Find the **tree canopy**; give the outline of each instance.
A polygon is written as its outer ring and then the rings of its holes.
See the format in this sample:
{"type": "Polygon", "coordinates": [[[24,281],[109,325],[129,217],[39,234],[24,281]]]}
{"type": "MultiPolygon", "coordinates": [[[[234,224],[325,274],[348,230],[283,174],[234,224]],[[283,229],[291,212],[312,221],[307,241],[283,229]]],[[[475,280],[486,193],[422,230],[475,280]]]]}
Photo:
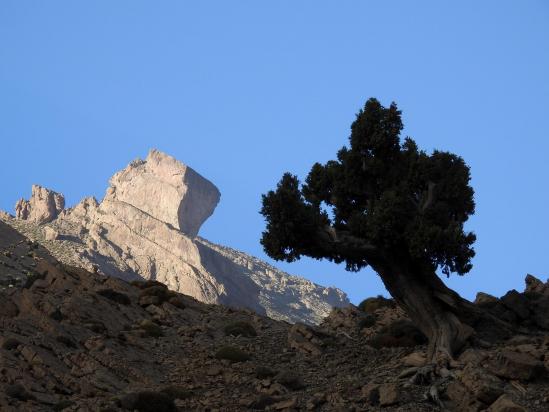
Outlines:
{"type": "Polygon", "coordinates": [[[434,271],[439,267],[446,276],[453,272],[461,275],[470,271],[475,235],[464,230],[464,224],[475,209],[474,192],[470,185],[470,171],[463,159],[455,154],[436,150],[429,154],[419,148],[409,136],[401,141],[402,119],[396,103],[384,108],[377,99],[371,98],[358,113],[351,127],[349,144],[338,151],[336,160],[331,160],[324,164],[314,163],[303,185],[294,174],[285,173],[275,189],[262,196],[262,212],[267,224],[260,243],[271,258],[290,262],[305,256],[346,264],[347,270],[357,271],[378,261],[395,260],[434,271]]]}

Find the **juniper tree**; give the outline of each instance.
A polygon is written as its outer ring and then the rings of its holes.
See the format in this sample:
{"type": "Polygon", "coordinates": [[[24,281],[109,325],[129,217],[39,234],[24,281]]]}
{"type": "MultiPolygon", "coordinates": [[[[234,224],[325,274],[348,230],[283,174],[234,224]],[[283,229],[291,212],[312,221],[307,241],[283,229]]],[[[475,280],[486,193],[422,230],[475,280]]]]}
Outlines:
{"type": "Polygon", "coordinates": [[[479,310],[444,284],[437,273],[463,275],[472,269],[474,234],[464,230],[464,224],[475,209],[474,192],[470,184],[470,170],[462,158],[452,153],[437,150],[429,154],[419,148],[409,136],[401,141],[401,112],[394,103],[385,108],[373,97],[360,110],[351,126],[349,145],[338,151],[336,160],[314,164],[302,184],[295,175],[285,173],[275,189],[263,195],[261,212],[266,220],[266,229],[262,235],[261,243],[268,255],[275,259],[291,262],[305,256],[345,264],[348,271],[358,271],[369,266],[380,276],[388,292],[429,339],[429,352],[431,359],[440,354],[451,357],[472,334],[479,310]]]}

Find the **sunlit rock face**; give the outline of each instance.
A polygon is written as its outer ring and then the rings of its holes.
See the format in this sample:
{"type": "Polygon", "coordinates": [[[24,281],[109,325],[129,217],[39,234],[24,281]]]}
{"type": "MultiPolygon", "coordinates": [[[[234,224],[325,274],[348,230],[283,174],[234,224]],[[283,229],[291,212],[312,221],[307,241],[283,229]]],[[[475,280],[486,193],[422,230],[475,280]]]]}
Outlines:
{"type": "Polygon", "coordinates": [[[86,198],[74,207],[67,209],[59,208],[55,196],[44,204],[53,205],[50,213],[32,214],[45,208],[41,199],[21,205],[15,219],[3,218],[31,238],[44,244],[60,261],[127,280],[140,279],[153,279],[164,283],[171,289],[192,296],[205,303],[218,303],[251,309],[274,318],[294,322],[317,323],[329,314],[332,307],[347,306],[349,302],[345,294],[336,288],[322,287],[302,278],[291,276],[253,257],[229,248],[217,245],[196,236],[201,226],[213,212],[220,198],[219,190],[209,181],[187,166],[170,156],[153,149],[145,160],[137,159],[112,177],[104,199],[99,203],[93,198],[86,198]]]}
{"type": "Polygon", "coordinates": [[[115,174],[111,179],[111,185],[104,200],[125,202],[157,219],[170,225],[192,238],[196,236],[202,224],[213,212],[220,199],[219,190],[209,181],[201,176],[192,169],[178,161],[172,157],[153,149],[144,161],[138,160],[133,162],[123,170],[115,174]]]}
{"type": "Polygon", "coordinates": [[[63,209],[65,205],[65,200],[62,194],[60,194],[38,185],[32,185],[32,192],[30,200],[20,199],[15,206],[16,217],[19,219],[26,220],[40,224],[49,222],[56,218],[63,209]]]}

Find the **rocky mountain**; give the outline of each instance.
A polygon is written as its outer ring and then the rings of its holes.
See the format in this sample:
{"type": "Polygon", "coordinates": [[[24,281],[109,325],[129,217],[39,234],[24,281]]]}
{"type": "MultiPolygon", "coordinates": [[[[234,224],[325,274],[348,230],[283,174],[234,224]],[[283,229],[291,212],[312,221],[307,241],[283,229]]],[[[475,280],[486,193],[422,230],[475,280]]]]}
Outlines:
{"type": "Polygon", "coordinates": [[[112,177],[104,199],[100,203],[91,197],[84,199],[74,207],[65,209],[63,196],[40,186],[33,186],[31,199],[17,201],[15,218],[3,213],[0,218],[32,240],[43,244],[60,262],[127,280],[155,280],[167,285],[169,289],[189,295],[204,303],[215,303],[238,307],[245,307],[273,318],[290,322],[318,323],[335,307],[347,306],[349,302],[344,292],[332,287],[322,287],[302,278],[291,276],[253,257],[229,248],[216,245],[197,236],[201,225],[213,212],[220,199],[220,193],[213,184],[193,170],[172,157],[153,149],[144,160],[137,159],[112,177]]]}
{"type": "Polygon", "coordinates": [[[370,298],[358,307],[336,308],[319,326],[293,325],[256,314],[252,311],[201,303],[193,298],[167,289],[164,284],[156,281],[127,281],[59,263],[41,246],[0,221],[0,401],[2,412],[84,411],[114,412],[121,411],[156,412],[211,411],[398,411],[419,412],[436,411],[541,412],[549,409],[549,339],[546,321],[549,316],[549,285],[529,275],[524,293],[512,291],[501,298],[480,294],[476,303],[505,320],[517,333],[495,334],[482,329],[449,364],[427,364],[425,338],[390,299],[370,298]]]}

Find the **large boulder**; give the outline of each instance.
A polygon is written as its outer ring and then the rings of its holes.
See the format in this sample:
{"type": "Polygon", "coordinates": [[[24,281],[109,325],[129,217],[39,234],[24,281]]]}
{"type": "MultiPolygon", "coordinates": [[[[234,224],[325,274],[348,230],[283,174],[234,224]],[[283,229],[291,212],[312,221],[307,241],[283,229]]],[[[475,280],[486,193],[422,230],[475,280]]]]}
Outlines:
{"type": "Polygon", "coordinates": [[[127,203],[157,219],[170,225],[192,238],[196,236],[202,224],[213,212],[220,199],[220,192],[212,183],[187,166],[168,155],[152,149],[145,160],[136,160],[123,170],[115,174],[111,179],[111,185],[105,197],[105,201],[118,201],[127,203]]]}
{"type": "Polygon", "coordinates": [[[27,220],[40,224],[49,222],[55,219],[64,208],[65,204],[64,196],[60,194],[38,185],[32,185],[32,192],[30,200],[21,199],[15,204],[16,219],[27,220]]]}

